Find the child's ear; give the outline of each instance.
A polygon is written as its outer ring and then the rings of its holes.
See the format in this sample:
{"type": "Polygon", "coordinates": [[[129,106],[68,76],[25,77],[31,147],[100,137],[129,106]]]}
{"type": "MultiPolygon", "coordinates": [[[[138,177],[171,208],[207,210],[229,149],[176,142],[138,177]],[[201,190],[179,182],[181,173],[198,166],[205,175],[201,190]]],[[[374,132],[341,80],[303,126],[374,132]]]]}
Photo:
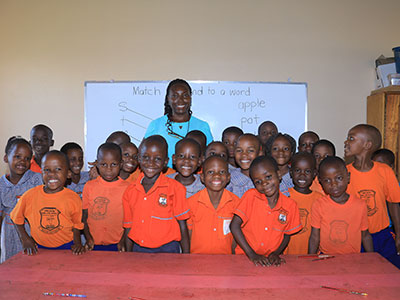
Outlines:
{"type": "Polygon", "coordinates": [[[72,173],[70,169],[68,169],[67,175],[67,179],[73,178],[72,177],[72,173]]]}
{"type": "Polygon", "coordinates": [[[260,142],[260,144],[258,156],[260,156],[264,155],[263,146],[261,144],[260,142]]]}
{"type": "MultiPolygon", "coordinates": [[[[276,171],[278,176],[280,182],[282,180],[282,176],[280,170],[279,169],[276,171]]],[[[290,171],[289,170],[289,172],[290,172],[290,171]]]]}
{"type": "Polygon", "coordinates": [[[365,144],[364,148],[367,150],[371,150],[373,146],[373,145],[372,141],[368,140],[365,144]]]}
{"type": "Polygon", "coordinates": [[[350,180],[351,176],[350,178],[351,174],[352,173],[348,172],[348,184],[350,184],[350,180]]]}
{"type": "Polygon", "coordinates": [[[176,163],[176,158],[174,153],[172,156],[172,164],[175,165],[176,163]]]}
{"type": "Polygon", "coordinates": [[[54,144],[54,140],[52,139],[49,144],[49,145],[51,148],[54,144]]]}
{"type": "Polygon", "coordinates": [[[200,175],[200,179],[203,184],[204,184],[204,169],[203,171],[200,175]]]}
{"type": "Polygon", "coordinates": [[[5,163],[8,163],[8,159],[7,154],[5,154],[3,159],[5,163]]]}
{"type": "Polygon", "coordinates": [[[317,171],[318,170],[314,169],[313,174],[313,181],[317,175],[317,171]]]}
{"type": "Polygon", "coordinates": [[[167,165],[169,160],[169,157],[166,157],[164,163],[164,169],[167,165]]]}

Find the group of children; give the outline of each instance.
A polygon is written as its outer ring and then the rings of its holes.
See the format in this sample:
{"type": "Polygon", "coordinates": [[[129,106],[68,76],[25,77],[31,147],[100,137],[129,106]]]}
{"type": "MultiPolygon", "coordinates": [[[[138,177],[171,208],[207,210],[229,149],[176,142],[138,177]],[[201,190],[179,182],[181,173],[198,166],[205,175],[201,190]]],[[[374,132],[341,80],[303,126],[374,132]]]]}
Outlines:
{"type": "Polygon", "coordinates": [[[379,150],[382,136],[374,126],[363,124],[358,125],[349,130],[345,145],[345,157],[354,160],[348,165],[335,154],[335,146],[328,140],[320,139],[316,133],[309,131],[299,136],[298,147],[291,135],[280,133],[274,122],[266,121],[260,125],[257,136],[247,133],[236,127],[224,129],[221,140],[206,144],[206,138],[201,131],[190,132],[176,144],[172,160],[173,169],[168,167],[168,144],[162,136],[154,135],[145,138],[137,149],[125,132],[115,132],[98,148],[97,157],[89,172],[83,172],[83,150],[77,143],[67,143],[58,151],[49,149],[54,143],[52,130],[43,124],[32,128],[29,142],[20,137],[11,137],[6,146],[4,160],[9,165],[9,173],[0,178],[1,222],[1,263],[22,250],[27,254],[35,254],[39,248],[70,249],[76,255],[92,250],[219,254],[244,254],[258,266],[279,265],[284,262],[280,254],[314,254],[357,253],[361,251],[377,251],[399,268],[400,236],[400,187],[392,169],[394,157],[389,150],[379,150]]]}

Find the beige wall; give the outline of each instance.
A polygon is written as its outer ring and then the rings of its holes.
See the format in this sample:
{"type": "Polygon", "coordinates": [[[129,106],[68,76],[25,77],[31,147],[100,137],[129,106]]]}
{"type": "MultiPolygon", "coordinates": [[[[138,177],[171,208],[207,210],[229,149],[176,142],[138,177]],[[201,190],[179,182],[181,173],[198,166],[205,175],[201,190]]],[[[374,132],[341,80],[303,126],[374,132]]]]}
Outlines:
{"type": "MultiPolygon", "coordinates": [[[[317,131],[321,136],[333,140],[342,155],[343,141],[349,127],[366,119],[366,97],[374,87],[374,60],[381,54],[392,56],[392,46],[399,46],[398,18],[400,0],[308,0],[304,1],[288,0],[275,1],[189,0],[144,0],[140,1],[126,0],[101,1],[97,0],[0,0],[0,147],[2,152],[8,137],[17,134],[29,138],[30,127],[38,123],[48,124],[55,132],[55,149],[72,140],[84,145],[84,82],[90,80],[168,80],[178,77],[193,80],[271,81],[308,82],[309,109],[308,122],[309,129],[317,131]]],[[[6,170],[6,164],[0,163],[1,174],[6,170]]]]}

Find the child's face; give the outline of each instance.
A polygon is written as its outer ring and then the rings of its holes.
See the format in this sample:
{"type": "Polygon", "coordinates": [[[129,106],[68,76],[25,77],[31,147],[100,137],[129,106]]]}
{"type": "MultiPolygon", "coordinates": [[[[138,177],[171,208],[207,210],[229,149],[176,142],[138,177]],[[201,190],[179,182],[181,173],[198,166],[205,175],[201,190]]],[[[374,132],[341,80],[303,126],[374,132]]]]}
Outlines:
{"type": "Polygon", "coordinates": [[[235,151],[235,144],[240,135],[233,133],[225,133],[222,139],[223,144],[224,143],[228,150],[229,158],[234,158],[235,151]]]}
{"type": "Polygon", "coordinates": [[[251,169],[251,177],[255,187],[257,191],[263,194],[268,198],[272,198],[274,199],[279,197],[279,192],[280,178],[279,171],[276,171],[273,165],[267,162],[263,162],[251,169]]]}
{"type": "Polygon", "coordinates": [[[103,179],[108,182],[112,182],[118,180],[118,178],[122,164],[121,159],[116,151],[106,149],[101,151],[100,152],[97,158],[97,167],[99,174],[102,178],[103,179]]]}
{"type": "Polygon", "coordinates": [[[236,162],[242,170],[248,170],[253,160],[260,155],[260,144],[256,137],[246,136],[242,136],[238,141],[235,148],[235,160],[236,162]]]}
{"type": "Polygon", "coordinates": [[[311,153],[311,151],[314,145],[318,140],[318,139],[315,135],[310,133],[311,134],[306,134],[300,137],[298,148],[299,152],[306,152],[311,153]]]}
{"type": "Polygon", "coordinates": [[[174,85],[170,87],[168,94],[168,103],[172,110],[173,115],[185,115],[189,113],[189,110],[191,106],[191,96],[189,88],[185,85],[181,84],[174,84],[174,85]]]}
{"type": "Polygon", "coordinates": [[[83,166],[83,152],[79,149],[71,149],[67,151],[67,155],[69,162],[69,167],[71,172],[75,175],[79,175],[83,166]]]}
{"type": "Polygon", "coordinates": [[[200,155],[198,148],[191,143],[187,142],[181,144],[177,147],[176,152],[173,156],[173,163],[178,173],[184,177],[188,177],[192,175],[199,167],[201,162],[200,155]]]}
{"type": "Polygon", "coordinates": [[[32,152],[28,145],[24,144],[20,143],[22,144],[16,144],[13,148],[9,153],[9,154],[4,156],[4,160],[7,164],[8,163],[11,175],[13,175],[22,176],[30,167],[30,163],[32,156],[32,152]]]}
{"type": "Polygon", "coordinates": [[[222,191],[226,186],[230,180],[230,175],[228,169],[227,162],[219,157],[215,157],[206,161],[206,162],[203,166],[203,171],[201,175],[201,179],[207,189],[216,192],[222,191]]]}
{"type": "Polygon", "coordinates": [[[166,151],[165,146],[159,143],[151,142],[146,142],[140,147],[139,152],[139,161],[140,167],[146,177],[151,180],[154,176],[158,176],[166,166],[168,162],[168,159],[166,151]]]}
{"type": "Polygon", "coordinates": [[[49,154],[51,155],[46,156],[41,165],[42,170],[42,174],[44,185],[44,191],[49,194],[56,193],[62,190],[68,177],[70,171],[66,161],[61,155],[53,154],[49,154]]]}
{"type": "Polygon", "coordinates": [[[293,183],[295,186],[301,189],[309,188],[311,185],[314,179],[316,174],[316,169],[315,171],[314,164],[309,159],[305,158],[299,158],[299,159],[293,162],[291,166],[290,173],[293,183]]]}
{"type": "Polygon", "coordinates": [[[378,162],[383,163],[389,166],[393,169],[394,169],[394,165],[391,162],[387,157],[386,155],[379,154],[375,155],[372,159],[374,161],[378,162]]]}
{"type": "Polygon", "coordinates": [[[212,143],[207,147],[205,155],[205,158],[207,158],[211,156],[219,156],[225,160],[226,162],[228,159],[228,155],[226,147],[221,143],[212,143]]]}
{"type": "Polygon", "coordinates": [[[272,145],[271,150],[271,155],[276,161],[279,166],[282,166],[287,165],[292,155],[292,150],[290,142],[284,137],[278,137],[276,139],[272,145]]]}
{"type": "Polygon", "coordinates": [[[334,154],[332,148],[328,146],[323,144],[318,144],[314,149],[314,155],[316,162],[316,163],[317,170],[322,160],[329,156],[333,156],[334,154]]]}
{"type": "Polygon", "coordinates": [[[138,151],[137,147],[131,144],[123,144],[122,146],[121,144],[122,156],[122,170],[125,172],[129,173],[133,173],[136,169],[138,165],[138,151]]]}
{"type": "Polygon", "coordinates": [[[331,199],[339,203],[346,197],[346,193],[347,187],[349,183],[350,178],[350,174],[348,172],[345,167],[339,164],[328,164],[323,167],[320,171],[319,176],[319,180],[326,194],[330,195],[331,199]]]}
{"type": "Polygon", "coordinates": [[[265,145],[268,139],[269,138],[274,135],[278,133],[277,127],[273,124],[271,123],[267,123],[263,125],[262,125],[260,129],[259,137],[261,141],[262,144],[265,145]]]}
{"type": "Polygon", "coordinates": [[[368,142],[368,136],[365,132],[365,131],[360,128],[355,127],[348,132],[348,134],[347,138],[344,143],[344,151],[345,157],[349,157],[362,154],[363,153],[368,142]]]}
{"type": "Polygon", "coordinates": [[[50,137],[48,131],[42,128],[37,128],[32,130],[31,135],[31,139],[30,144],[31,142],[33,152],[38,156],[42,156],[48,152],[51,146],[53,146],[54,142],[50,137]]]}

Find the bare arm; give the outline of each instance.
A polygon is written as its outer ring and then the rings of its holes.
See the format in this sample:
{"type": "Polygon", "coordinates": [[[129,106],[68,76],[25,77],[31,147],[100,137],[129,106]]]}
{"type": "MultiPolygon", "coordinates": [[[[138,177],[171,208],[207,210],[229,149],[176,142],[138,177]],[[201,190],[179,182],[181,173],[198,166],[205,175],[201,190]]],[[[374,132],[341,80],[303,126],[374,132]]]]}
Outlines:
{"type": "Polygon", "coordinates": [[[392,222],[394,230],[396,236],[395,241],[397,252],[398,255],[400,255],[400,204],[398,203],[387,202],[387,204],[389,212],[392,222]]]}
{"type": "Polygon", "coordinates": [[[91,250],[94,248],[94,241],[92,236],[91,235],[89,227],[87,223],[88,215],[88,209],[83,209],[82,212],[82,222],[84,223],[84,227],[83,231],[86,241],[85,248],[90,251],[91,250]]]}
{"type": "Polygon", "coordinates": [[[236,242],[243,250],[249,259],[256,265],[265,266],[269,266],[270,264],[268,258],[262,255],[258,255],[250,246],[247,241],[242,231],[241,226],[243,222],[241,218],[239,216],[235,215],[234,216],[230,225],[230,229],[236,242]]]}
{"type": "Polygon", "coordinates": [[[29,255],[33,255],[37,253],[38,252],[38,248],[36,244],[36,243],[32,237],[28,235],[25,229],[24,225],[21,225],[15,224],[20,237],[23,248],[23,253],[29,255]]]}
{"type": "Polygon", "coordinates": [[[320,240],[320,229],[318,228],[310,227],[312,228],[310,237],[309,241],[309,245],[308,254],[316,254],[319,248],[320,240]]]}
{"type": "Polygon", "coordinates": [[[366,231],[362,231],[362,243],[364,248],[366,252],[374,252],[373,242],[372,237],[369,232],[368,230],[364,230],[366,231]]]}
{"type": "Polygon", "coordinates": [[[284,250],[287,246],[290,240],[290,235],[288,235],[284,234],[284,237],[279,247],[268,256],[269,262],[273,265],[279,266],[280,264],[285,263],[285,260],[279,256],[284,250]]]}
{"type": "Polygon", "coordinates": [[[73,254],[78,255],[82,254],[85,252],[85,248],[82,244],[81,241],[80,230],[75,228],[72,229],[73,233],[73,244],[71,247],[73,254]]]}
{"type": "Polygon", "coordinates": [[[181,240],[180,242],[182,250],[182,253],[190,253],[190,243],[189,234],[186,222],[186,220],[178,220],[179,225],[181,234],[181,240]]]}
{"type": "Polygon", "coordinates": [[[130,233],[131,228],[124,228],[123,238],[125,243],[125,248],[126,252],[132,252],[133,248],[133,241],[128,237],[129,231],[130,233]]]}

